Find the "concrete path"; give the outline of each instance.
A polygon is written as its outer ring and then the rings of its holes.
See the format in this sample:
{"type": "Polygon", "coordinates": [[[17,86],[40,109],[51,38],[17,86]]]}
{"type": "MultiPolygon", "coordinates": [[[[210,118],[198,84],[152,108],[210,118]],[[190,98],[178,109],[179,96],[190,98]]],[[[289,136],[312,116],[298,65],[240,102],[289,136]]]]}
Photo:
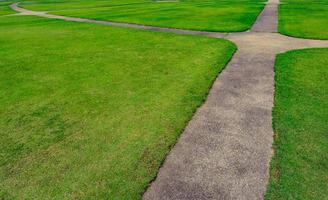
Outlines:
{"type": "Polygon", "coordinates": [[[258,17],[256,21],[251,29],[252,32],[277,32],[277,28],[278,24],[277,16],[278,10],[279,0],[269,0],[267,4],[262,12],[258,17]]]}
{"type": "Polygon", "coordinates": [[[19,8],[16,3],[10,7],[23,14],[64,20],[99,24],[156,31],[205,36],[219,38],[225,38],[234,42],[238,46],[238,50],[231,61],[215,82],[205,103],[199,108],[176,144],[167,157],[156,178],[144,194],[143,199],[147,200],[180,199],[253,199],[263,199],[269,175],[269,163],[272,153],[271,145],[273,140],[272,119],[271,115],[273,103],[274,87],[274,61],[277,53],[281,53],[293,49],[320,47],[328,47],[328,41],[298,39],[277,34],[277,12],[278,0],[270,0],[250,31],[241,33],[218,33],[164,28],[130,24],[102,21],[52,15],[42,12],[34,12],[19,8]]]}
{"type": "Polygon", "coordinates": [[[231,34],[227,38],[237,44],[238,50],[231,61],[215,82],[204,105],[199,108],[175,146],[171,151],[160,170],[156,179],[144,194],[144,200],[165,199],[227,199],[250,200],[263,199],[269,175],[269,163],[272,153],[271,145],[273,140],[272,119],[271,115],[273,103],[274,83],[274,62],[276,54],[290,49],[297,48],[328,46],[328,42],[308,41],[288,38],[277,34],[255,33],[231,34]]]}
{"type": "Polygon", "coordinates": [[[237,44],[238,50],[231,61],[215,82],[204,105],[199,108],[193,118],[189,123],[181,137],[166,159],[156,178],[144,195],[144,200],[165,199],[227,199],[250,200],[263,199],[268,181],[269,175],[269,164],[272,153],[271,145],[273,141],[272,118],[272,112],[274,89],[274,63],[276,54],[292,49],[301,48],[328,46],[328,41],[305,40],[287,37],[277,33],[277,1],[270,1],[258,18],[250,32],[229,34],[226,38],[237,44]]]}

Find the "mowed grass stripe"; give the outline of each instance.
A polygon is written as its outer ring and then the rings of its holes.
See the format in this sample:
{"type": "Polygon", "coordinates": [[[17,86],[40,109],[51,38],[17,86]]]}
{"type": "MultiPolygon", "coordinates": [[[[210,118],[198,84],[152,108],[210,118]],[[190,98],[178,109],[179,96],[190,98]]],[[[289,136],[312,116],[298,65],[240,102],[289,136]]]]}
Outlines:
{"type": "Polygon", "coordinates": [[[133,0],[96,1],[78,0],[74,1],[62,0],[54,2],[43,0],[36,0],[32,1],[24,1],[21,6],[34,10],[48,11],[55,14],[69,16],[88,18],[93,19],[132,23],[166,27],[188,29],[210,31],[233,32],[245,31],[250,28],[255,21],[257,16],[264,7],[264,0],[245,0],[237,1],[233,0],[219,1],[212,0],[202,1],[188,1],[166,2],[161,3],[155,1],[133,0]]]}
{"type": "Polygon", "coordinates": [[[271,176],[266,198],[274,200],[283,199],[327,199],[328,193],[327,181],[328,167],[328,134],[327,136],[328,124],[328,63],[328,49],[309,49],[288,52],[277,57],[275,69],[276,73],[275,104],[273,112],[273,122],[275,134],[275,140],[274,144],[275,154],[271,163],[271,176]]]}
{"type": "Polygon", "coordinates": [[[10,9],[9,4],[10,6],[11,2],[5,1],[0,1],[0,16],[4,15],[15,14],[15,13],[14,11],[10,9]]]}
{"type": "Polygon", "coordinates": [[[328,17],[327,19],[328,11],[328,1],[324,0],[304,0],[300,1],[296,0],[282,0],[282,4],[279,7],[279,32],[283,34],[295,37],[307,38],[320,39],[328,39],[328,17]]]}
{"type": "Polygon", "coordinates": [[[196,108],[203,102],[210,87],[215,78],[229,60],[236,48],[232,43],[224,40],[199,37],[116,28],[98,25],[59,21],[26,16],[16,16],[6,17],[2,16],[0,20],[0,71],[0,147],[0,199],[83,199],[87,198],[138,199],[155,175],[161,163],[193,114],[196,108]]]}

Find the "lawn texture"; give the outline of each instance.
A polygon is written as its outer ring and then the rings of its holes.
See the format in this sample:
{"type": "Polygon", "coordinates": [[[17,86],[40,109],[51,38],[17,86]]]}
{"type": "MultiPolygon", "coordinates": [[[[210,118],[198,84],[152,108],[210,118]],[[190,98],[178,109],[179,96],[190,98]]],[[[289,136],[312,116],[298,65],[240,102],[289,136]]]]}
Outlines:
{"type": "Polygon", "coordinates": [[[188,29],[209,31],[232,32],[237,32],[244,31],[250,28],[263,8],[265,0],[224,0],[220,1],[214,0],[182,0],[175,2],[165,2],[149,0],[114,0],[110,1],[98,0],[91,1],[87,0],[59,0],[55,1],[47,0],[27,0],[23,2],[22,6],[28,9],[35,10],[48,11],[54,14],[102,20],[107,20],[111,21],[150,25],[164,27],[188,29]]]}
{"type": "Polygon", "coordinates": [[[9,5],[13,2],[6,1],[2,1],[0,0],[0,16],[4,15],[15,14],[15,13],[16,12],[11,9],[10,9],[9,5]]]}
{"type": "Polygon", "coordinates": [[[279,6],[279,32],[286,35],[290,36],[303,38],[324,39],[328,39],[328,0],[281,0],[281,4],[279,6]]]}
{"type": "Polygon", "coordinates": [[[266,197],[267,200],[290,199],[327,199],[328,193],[327,181],[328,167],[328,137],[327,133],[328,127],[328,57],[328,49],[309,49],[305,50],[297,50],[278,55],[275,67],[275,79],[276,83],[275,92],[275,105],[273,111],[273,125],[275,134],[274,143],[274,156],[271,162],[271,172],[270,181],[266,197]]]}
{"type": "Polygon", "coordinates": [[[236,48],[232,43],[224,40],[192,36],[183,36],[167,33],[153,33],[153,32],[39,18],[30,16],[9,16],[0,15],[0,22],[0,147],[0,199],[138,199],[155,176],[163,160],[193,114],[196,108],[203,102],[210,87],[218,74],[229,60],[236,48]]]}

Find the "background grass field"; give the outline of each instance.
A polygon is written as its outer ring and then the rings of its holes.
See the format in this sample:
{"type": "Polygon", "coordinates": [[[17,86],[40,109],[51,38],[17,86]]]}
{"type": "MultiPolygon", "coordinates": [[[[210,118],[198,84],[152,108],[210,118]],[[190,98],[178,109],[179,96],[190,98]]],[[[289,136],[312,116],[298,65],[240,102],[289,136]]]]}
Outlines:
{"type": "Polygon", "coordinates": [[[271,177],[270,182],[266,196],[266,199],[275,200],[282,199],[327,199],[328,193],[327,181],[328,169],[328,137],[327,133],[328,127],[328,57],[328,49],[308,49],[306,50],[298,50],[280,54],[277,58],[275,70],[276,74],[275,104],[273,112],[273,123],[275,134],[275,140],[274,144],[275,154],[271,163],[271,177]]]}
{"type": "MultiPolygon", "coordinates": [[[[150,32],[60,21],[24,16],[4,16],[13,13],[7,6],[12,2],[0,1],[0,146],[0,199],[47,199],[51,198],[66,199],[102,198],[121,199],[139,199],[148,184],[155,176],[159,166],[197,107],[202,103],[211,84],[235,51],[235,46],[228,41],[189,36],[150,32]]],[[[274,113],[275,153],[271,168],[271,177],[266,199],[324,199],[327,195],[328,154],[326,133],[328,117],[327,80],[328,49],[316,49],[289,52],[278,56],[276,64],[276,88],[274,113]]],[[[181,1],[174,3],[156,3],[152,1],[130,0],[97,1],[75,0],[28,0],[21,3],[26,8],[64,15],[169,27],[216,31],[241,31],[249,29],[264,5],[262,1],[241,0],[209,1],[181,1]]],[[[283,0],[279,13],[279,32],[298,37],[327,39],[327,3],[323,0],[283,0]]]]}
{"type": "Polygon", "coordinates": [[[328,39],[328,0],[281,0],[282,4],[279,7],[279,32],[291,36],[305,38],[324,39],[328,39]]]}
{"type": "Polygon", "coordinates": [[[169,27],[187,29],[228,32],[244,31],[250,28],[255,21],[257,16],[264,7],[264,0],[182,0],[175,2],[158,2],[151,0],[114,0],[110,1],[98,0],[93,1],[85,0],[60,0],[56,1],[44,0],[28,0],[23,3],[24,7],[34,10],[50,11],[52,13],[63,15],[113,21],[169,27]]]}
{"type": "Polygon", "coordinates": [[[228,41],[198,37],[116,28],[99,25],[60,21],[27,16],[4,16],[5,11],[0,17],[0,143],[0,199],[84,199],[91,198],[106,199],[138,199],[149,183],[155,176],[161,163],[197,107],[202,103],[211,84],[235,51],[235,46],[228,41]]]}
{"type": "Polygon", "coordinates": [[[13,2],[15,1],[10,2],[12,1],[2,1],[0,0],[0,16],[3,15],[13,14],[15,13],[14,11],[10,9],[9,5],[13,2]]]}

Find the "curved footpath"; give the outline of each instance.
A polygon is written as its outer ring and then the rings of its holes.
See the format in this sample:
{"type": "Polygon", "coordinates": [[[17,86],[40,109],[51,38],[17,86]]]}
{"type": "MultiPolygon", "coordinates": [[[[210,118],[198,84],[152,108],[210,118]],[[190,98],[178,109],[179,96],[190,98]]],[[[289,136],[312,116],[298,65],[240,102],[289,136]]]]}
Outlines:
{"type": "Polygon", "coordinates": [[[276,54],[293,49],[321,47],[328,47],[328,41],[300,39],[284,36],[277,33],[277,14],[278,0],[269,0],[265,8],[249,31],[241,33],[221,33],[164,28],[131,24],[86,19],[54,15],[43,12],[35,12],[20,8],[14,3],[11,8],[23,14],[71,21],[91,23],[164,32],[171,32],[181,34],[198,35],[219,38],[225,38],[234,42],[238,46],[238,50],[228,65],[221,73],[213,85],[206,101],[197,111],[160,169],[157,177],[151,184],[143,196],[144,200],[183,199],[263,199],[269,176],[269,164],[272,153],[273,132],[272,127],[272,112],[274,89],[274,63],[276,54]]]}

